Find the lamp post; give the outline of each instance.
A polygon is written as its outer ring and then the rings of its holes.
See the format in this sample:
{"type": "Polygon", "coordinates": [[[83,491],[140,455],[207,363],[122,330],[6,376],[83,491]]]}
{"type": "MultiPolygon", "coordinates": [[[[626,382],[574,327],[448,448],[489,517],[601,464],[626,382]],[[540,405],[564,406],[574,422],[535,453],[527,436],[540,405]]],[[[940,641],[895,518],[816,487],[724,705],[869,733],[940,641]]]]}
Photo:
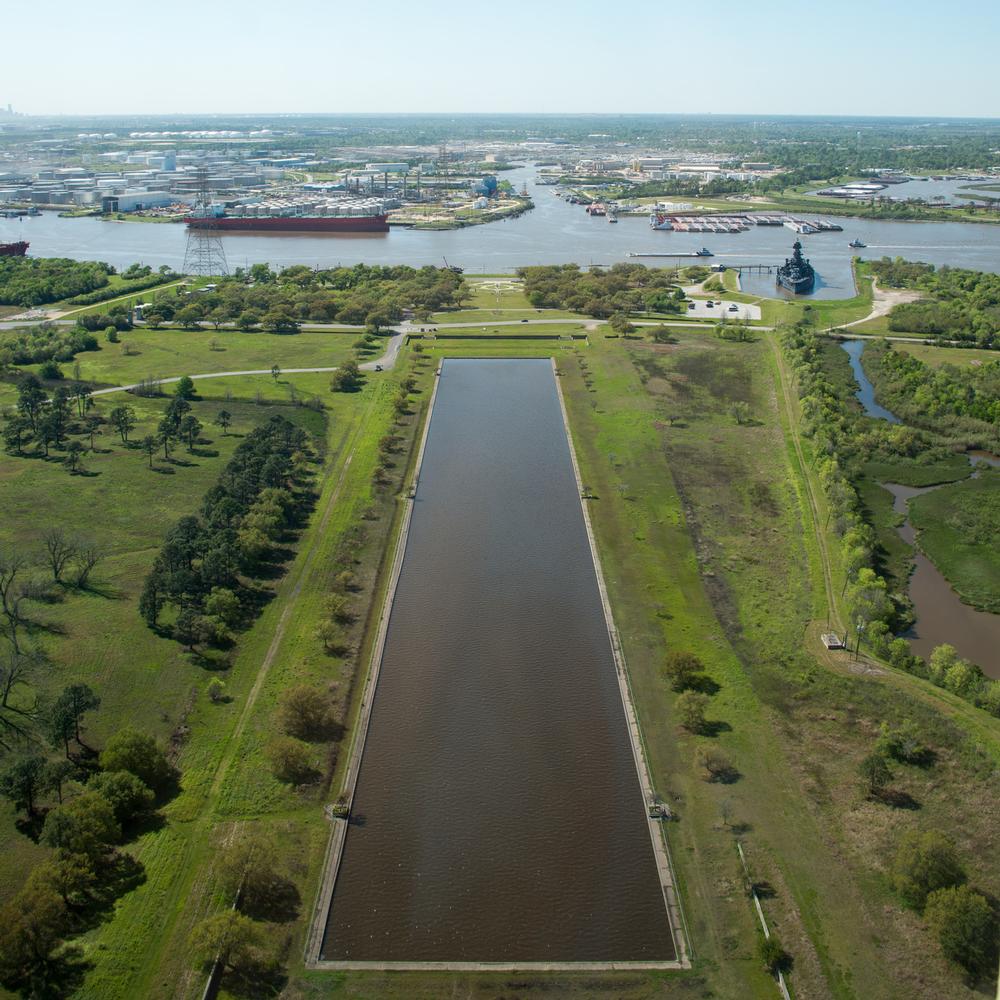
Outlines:
{"type": "Polygon", "coordinates": [[[857,638],[855,653],[855,660],[859,659],[860,642],[861,642],[862,635],[866,627],[865,621],[859,617],[856,624],[857,638]]]}

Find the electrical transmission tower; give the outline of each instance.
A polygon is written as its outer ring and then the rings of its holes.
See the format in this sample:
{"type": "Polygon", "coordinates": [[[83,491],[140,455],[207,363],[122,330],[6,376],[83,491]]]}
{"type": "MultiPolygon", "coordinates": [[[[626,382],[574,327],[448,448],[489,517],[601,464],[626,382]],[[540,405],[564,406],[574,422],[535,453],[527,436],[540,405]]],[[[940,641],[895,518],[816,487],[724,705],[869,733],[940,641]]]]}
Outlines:
{"type": "Polygon", "coordinates": [[[184,274],[209,277],[228,275],[228,266],[220,230],[214,219],[208,180],[207,169],[203,167],[197,171],[197,198],[189,223],[183,269],[184,274]]]}

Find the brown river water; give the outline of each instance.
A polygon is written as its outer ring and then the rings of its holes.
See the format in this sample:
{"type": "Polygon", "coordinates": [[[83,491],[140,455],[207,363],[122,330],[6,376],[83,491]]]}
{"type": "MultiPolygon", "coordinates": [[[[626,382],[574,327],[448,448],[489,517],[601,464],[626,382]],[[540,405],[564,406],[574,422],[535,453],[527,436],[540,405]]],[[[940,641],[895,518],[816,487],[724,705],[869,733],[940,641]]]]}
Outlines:
{"type": "Polygon", "coordinates": [[[549,360],[445,360],[433,414],[354,801],[321,952],[323,960],[543,962],[669,960],[675,955],[607,630],[553,375],[549,360]]]}

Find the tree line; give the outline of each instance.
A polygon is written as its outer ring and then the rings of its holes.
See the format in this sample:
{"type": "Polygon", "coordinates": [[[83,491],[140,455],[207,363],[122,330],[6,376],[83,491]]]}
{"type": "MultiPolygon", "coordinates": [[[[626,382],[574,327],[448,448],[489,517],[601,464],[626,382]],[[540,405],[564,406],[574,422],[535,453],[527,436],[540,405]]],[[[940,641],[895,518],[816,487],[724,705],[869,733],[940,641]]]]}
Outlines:
{"type": "Polygon", "coordinates": [[[447,268],[424,267],[419,269],[403,266],[386,267],[363,265],[317,270],[301,265],[274,272],[268,264],[257,264],[218,281],[214,289],[196,291],[181,297],[158,294],[145,312],[144,321],[153,327],[166,323],[195,327],[206,321],[217,328],[231,324],[247,331],[261,327],[274,333],[295,333],[301,321],[366,325],[376,330],[399,322],[408,311],[423,319],[438,311],[454,307],[467,300],[470,292],[461,275],[447,268]]]}
{"type": "Polygon", "coordinates": [[[31,307],[58,301],[94,291],[107,285],[114,268],[102,262],[76,261],[63,258],[44,258],[7,256],[0,258],[0,305],[31,307]]]}
{"type": "Polygon", "coordinates": [[[237,448],[216,483],[204,496],[199,513],[181,518],[168,533],[143,585],[138,610],[150,628],[161,628],[164,609],[173,611],[170,634],[193,652],[204,646],[222,647],[231,643],[234,630],[247,625],[261,610],[261,594],[249,582],[261,573],[271,554],[311,501],[304,481],[310,446],[308,434],[283,417],[277,416],[250,432],[237,448]]]}
{"type": "Polygon", "coordinates": [[[518,269],[517,273],[523,280],[526,297],[534,308],[559,309],[581,313],[604,319],[618,313],[626,315],[645,311],[675,313],[683,311],[684,292],[678,287],[679,272],[648,268],[639,264],[620,263],[607,269],[595,268],[585,271],[575,264],[527,267],[518,269]]]}

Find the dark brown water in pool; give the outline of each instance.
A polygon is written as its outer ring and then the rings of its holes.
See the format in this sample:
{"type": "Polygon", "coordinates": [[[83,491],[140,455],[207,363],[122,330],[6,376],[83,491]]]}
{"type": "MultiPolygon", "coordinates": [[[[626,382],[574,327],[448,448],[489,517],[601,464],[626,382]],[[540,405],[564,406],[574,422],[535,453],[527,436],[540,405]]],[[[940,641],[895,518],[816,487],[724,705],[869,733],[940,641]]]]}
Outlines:
{"type": "Polygon", "coordinates": [[[347,834],[321,953],[326,960],[419,961],[607,961],[671,959],[675,956],[552,371],[548,360],[448,360],[443,367],[354,802],[354,819],[347,834]]]}

